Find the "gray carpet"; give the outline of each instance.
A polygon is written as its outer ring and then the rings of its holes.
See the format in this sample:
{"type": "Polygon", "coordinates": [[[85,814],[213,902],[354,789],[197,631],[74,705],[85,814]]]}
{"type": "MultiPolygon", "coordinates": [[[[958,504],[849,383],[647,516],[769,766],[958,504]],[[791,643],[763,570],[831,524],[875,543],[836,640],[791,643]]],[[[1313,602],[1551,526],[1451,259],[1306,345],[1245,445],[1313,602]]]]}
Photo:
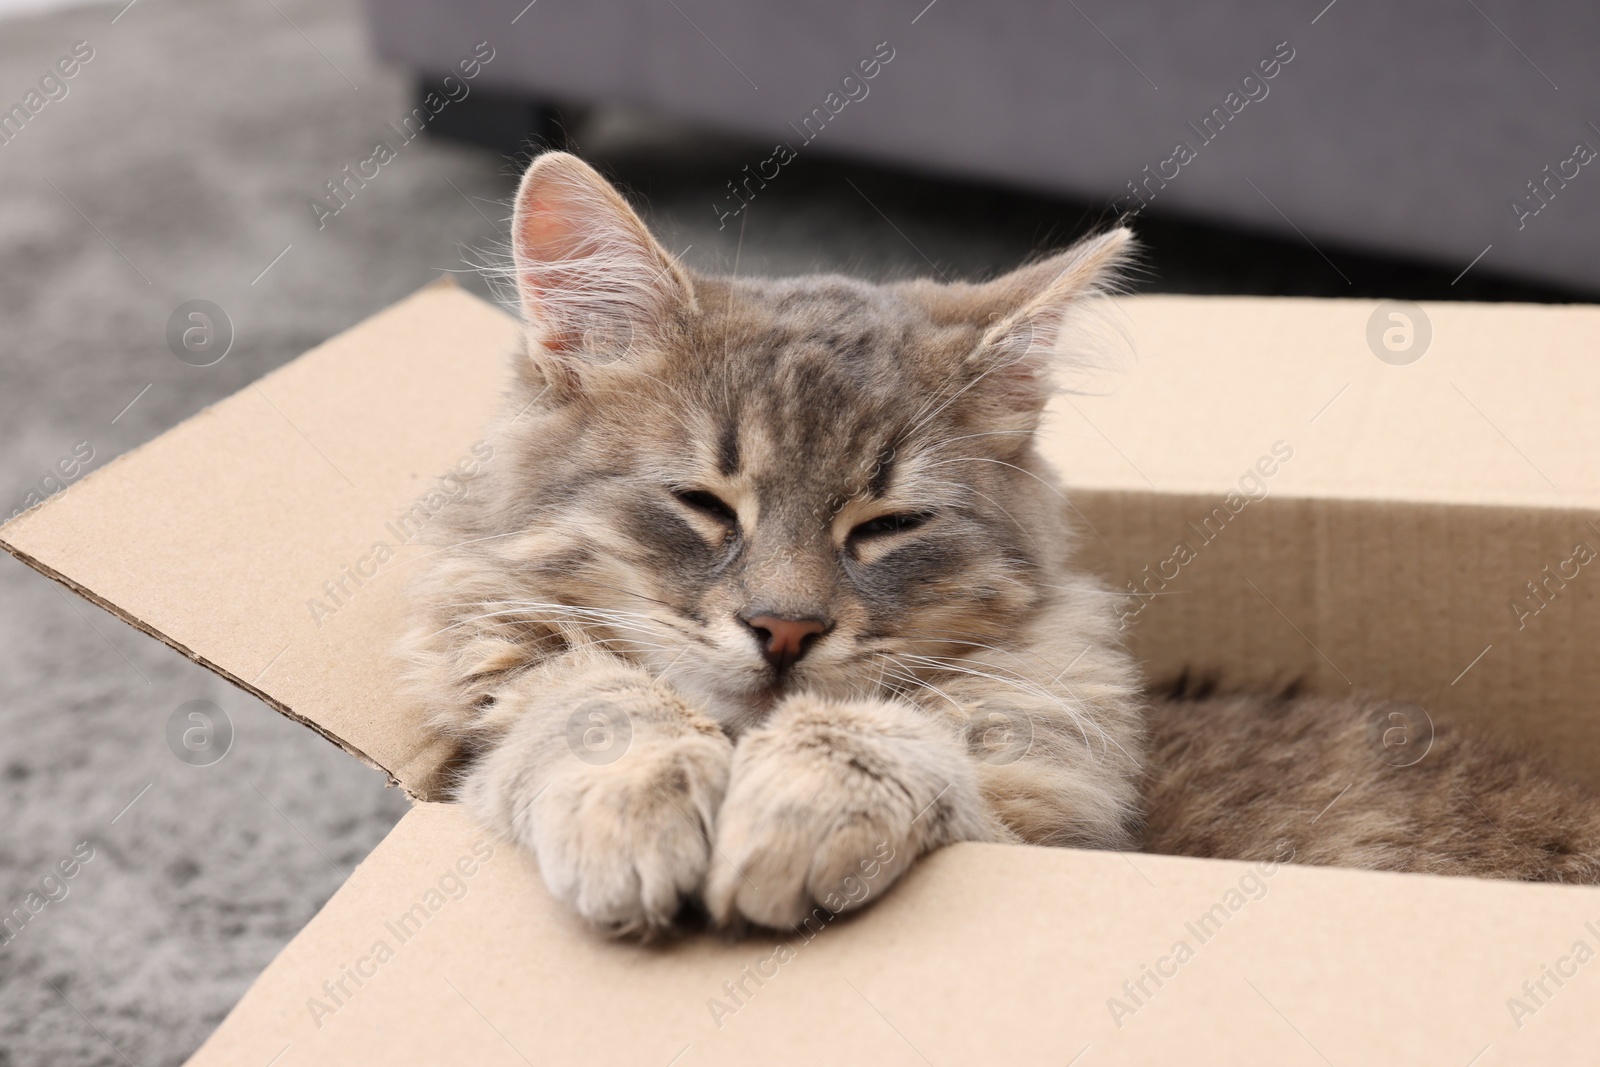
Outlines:
{"type": "MultiPolygon", "coordinates": [[[[306,202],[345,165],[365,158],[389,121],[410,109],[410,79],[370,60],[354,0],[143,0],[0,20],[0,103],[10,104],[80,38],[96,55],[0,156],[0,518],[10,514],[57,461],[87,441],[96,468],[435,277],[496,236],[516,164],[494,151],[419,139],[319,232],[306,202]],[[166,349],[165,321],[179,303],[202,297],[224,307],[237,333],[231,354],[210,368],[188,367],[166,349]]],[[[201,1042],[258,973],[406,809],[379,776],[163,647],[0,556],[0,916],[19,906],[82,841],[94,855],[0,951],[0,1064],[178,1064],[201,1042]],[[217,702],[237,732],[228,756],[208,767],[187,766],[168,749],[165,730],[175,707],[196,698],[217,702]]],[[[698,267],[768,273],[840,268],[873,275],[990,273],[1097,221],[1089,208],[819,159],[798,162],[783,186],[749,209],[743,235],[714,226],[725,180],[752,158],[751,147],[640,117],[602,111],[572,130],[580,149],[642,196],[663,239],[698,267]]],[[[1158,217],[1145,222],[1154,287],[1197,291],[1351,293],[1310,250],[1158,217]]],[[[1562,295],[1475,276],[1457,292],[1435,271],[1338,252],[1359,293],[1555,299],[1562,295]]]]}

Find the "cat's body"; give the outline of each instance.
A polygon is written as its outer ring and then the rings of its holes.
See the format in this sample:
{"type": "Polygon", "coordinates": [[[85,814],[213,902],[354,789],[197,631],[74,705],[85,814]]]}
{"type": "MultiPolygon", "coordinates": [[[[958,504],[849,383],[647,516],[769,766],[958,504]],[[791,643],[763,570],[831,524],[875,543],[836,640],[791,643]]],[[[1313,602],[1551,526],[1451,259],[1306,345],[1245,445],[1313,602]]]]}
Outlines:
{"type": "Polygon", "coordinates": [[[1416,704],[1367,698],[1336,699],[1252,693],[1208,695],[1203,687],[1164,695],[1150,704],[1144,848],[1161,853],[1254,860],[1292,857],[1299,863],[1409,872],[1592,884],[1600,882],[1600,804],[1589,791],[1561,780],[1536,760],[1503,743],[1466,733],[1444,721],[1435,722],[1416,704]]]}
{"type": "MultiPolygon", "coordinates": [[[[923,852],[957,840],[998,840],[1124,848],[1139,844],[1142,787],[1154,783],[1156,845],[1186,852],[1225,795],[1191,811],[1165,804],[1191,786],[1153,773],[1144,756],[1146,703],[1134,665],[1119,645],[1111,595],[1073,568],[1064,497],[1031,441],[1076,313],[1112,277],[1129,237],[1116,230],[984,285],[873,284],[836,277],[743,281],[692,276],[658,246],[619,195],[581,161],[558,153],[537,160],[519,190],[512,245],[528,339],[488,465],[419,589],[419,622],[408,644],[418,691],[471,759],[460,797],[487,826],[534,851],[549,887],[589,920],[614,932],[647,932],[669,925],[686,899],[700,898],[716,922],[789,926],[819,906],[835,911],[864,901],[849,888],[870,875],[874,896],[923,852]]],[[[1190,720],[1158,716],[1157,753],[1188,761],[1206,745],[1166,729],[1190,720]]],[[[1254,846],[1243,815],[1217,848],[1254,846]]]]}

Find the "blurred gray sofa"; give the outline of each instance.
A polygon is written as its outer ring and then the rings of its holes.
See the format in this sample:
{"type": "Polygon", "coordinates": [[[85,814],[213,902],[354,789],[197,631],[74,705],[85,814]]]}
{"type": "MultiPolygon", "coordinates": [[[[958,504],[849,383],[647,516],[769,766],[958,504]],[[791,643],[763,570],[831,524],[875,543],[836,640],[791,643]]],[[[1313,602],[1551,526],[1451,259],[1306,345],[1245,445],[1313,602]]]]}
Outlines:
{"type": "MultiPolygon", "coordinates": [[[[1106,0],[987,4],[964,0],[827,0],[797,4],[759,0],[368,0],[368,17],[378,54],[432,78],[448,73],[482,41],[495,51],[475,83],[496,92],[581,104],[626,103],[770,142],[778,155],[824,151],[1091,199],[1112,214],[1161,209],[1312,241],[1336,266],[1342,246],[1419,257],[1452,270],[1490,270],[1600,291],[1600,5],[1569,2],[1519,6],[1508,0],[1374,4],[1348,0],[1119,4],[1106,0]]],[[[735,181],[764,180],[784,164],[765,152],[735,181]]]]}

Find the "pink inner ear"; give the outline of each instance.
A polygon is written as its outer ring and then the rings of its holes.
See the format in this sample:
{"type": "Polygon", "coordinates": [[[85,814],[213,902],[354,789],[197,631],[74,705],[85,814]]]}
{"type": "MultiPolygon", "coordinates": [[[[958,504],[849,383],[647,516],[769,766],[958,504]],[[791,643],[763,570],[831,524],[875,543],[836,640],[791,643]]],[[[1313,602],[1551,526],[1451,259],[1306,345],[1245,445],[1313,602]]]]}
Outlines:
{"type": "Polygon", "coordinates": [[[601,176],[575,157],[552,152],[533,163],[519,191],[513,230],[514,261],[525,317],[538,344],[549,352],[581,354],[604,364],[625,357],[636,339],[653,331],[671,303],[692,300],[690,285],[622,197],[601,176]]]}
{"type": "Polygon", "coordinates": [[[528,269],[542,263],[556,263],[594,253],[597,243],[591,236],[586,242],[580,217],[581,209],[573,197],[560,195],[558,190],[548,189],[526,195],[519,207],[521,221],[514,252],[521,268],[528,269]]]}
{"type": "Polygon", "coordinates": [[[564,220],[560,219],[549,213],[548,202],[535,202],[529,206],[533,213],[524,221],[518,234],[517,257],[520,262],[529,264],[563,258],[570,252],[575,242],[564,220]]]}
{"type": "Polygon", "coordinates": [[[552,211],[548,202],[535,201],[518,229],[514,255],[524,307],[530,321],[540,326],[540,340],[547,349],[560,352],[571,351],[581,343],[581,335],[572,329],[552,297],[565,292],[570,295],[578,286],[573,270],[562,270],[562,263],[583,256],[582,241],[573,230],[571,220],[552,211]]]}
{"type": "MultiPolygon", "coordinates": [[[[571,352],[583,347],[586,331],[592,332],[598,321],[618,312],[595,270],[596,260],[605,256],[609,228],[610,244],[628,247],[628,226],[600,191],[590,192],[575,184],[575,176],[556,174],[523,191],[519,199],[514,254],[525,309],[531,321],[539,325],[542,345],[555,352],[571,352]]],[[[637,257],[645,254],[642,249],[630,249],[637,257]]]]}

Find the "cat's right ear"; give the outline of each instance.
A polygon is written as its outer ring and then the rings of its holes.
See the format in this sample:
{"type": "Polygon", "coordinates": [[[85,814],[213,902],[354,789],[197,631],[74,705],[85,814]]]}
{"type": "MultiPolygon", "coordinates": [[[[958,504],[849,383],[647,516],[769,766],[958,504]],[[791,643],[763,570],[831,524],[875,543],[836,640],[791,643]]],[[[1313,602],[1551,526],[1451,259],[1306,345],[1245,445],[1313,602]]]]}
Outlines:
{"type": "Polygon", "coordinates": [[[656,240],[618,192],[595,169],[569,153],[553,152],[539,156],[523,177],[517,195],[512,224],[512,244],[518,291],[534,357],[541,362],[552,385],[577,386],[586,367],[610,365],[627,359],[641,343],[647,345],[676,308],[693,305],[693,289],[687,274],[656,240]]]}
{"type": "Polygon", "coordinates": [[[1076,353],[1063,351],[1076,310],[1091,297],[1115,290],[1120,271],[1134,250],[1131,230],[1118,228],[1081,240],[1065,251],[982,285],[965,287],[949,301],[956,311],[989,324],[979,343],[965,360],[962,370],[975,378],[970,402],[990,406],[979,418],[989,425],[1033,431],[1055,388],[1054,379],[1058,364],[1071,361],[1076,353]]]}

